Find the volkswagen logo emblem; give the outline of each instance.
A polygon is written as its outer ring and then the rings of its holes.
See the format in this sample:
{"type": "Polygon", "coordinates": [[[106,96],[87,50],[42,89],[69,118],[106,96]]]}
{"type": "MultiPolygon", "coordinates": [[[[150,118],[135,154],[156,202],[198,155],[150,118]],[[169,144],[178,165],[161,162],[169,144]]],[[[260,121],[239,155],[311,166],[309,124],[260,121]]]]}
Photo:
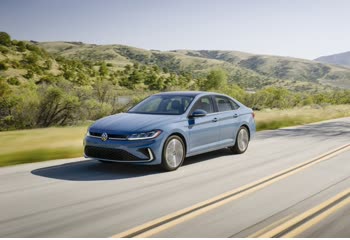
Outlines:
{"type": "Polygon", "coordinates": [[[102,141],[106,141],[108,139],[108,135],[105,131],[103,134],[102,132],[101,139],[102,141]]]}

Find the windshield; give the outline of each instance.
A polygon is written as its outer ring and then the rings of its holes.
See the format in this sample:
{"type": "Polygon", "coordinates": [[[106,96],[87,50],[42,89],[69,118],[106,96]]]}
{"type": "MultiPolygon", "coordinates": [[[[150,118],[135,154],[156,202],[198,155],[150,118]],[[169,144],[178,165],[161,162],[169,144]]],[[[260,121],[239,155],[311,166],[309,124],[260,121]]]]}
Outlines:
{"type": "Polygon", "coordinates": [[[194,98],[194,96],[174,95],[154,95],[144,100],[132,108],[127,112],[131,113],[154,114],[169,115],[179,115],[184,113],[194,98]]]}

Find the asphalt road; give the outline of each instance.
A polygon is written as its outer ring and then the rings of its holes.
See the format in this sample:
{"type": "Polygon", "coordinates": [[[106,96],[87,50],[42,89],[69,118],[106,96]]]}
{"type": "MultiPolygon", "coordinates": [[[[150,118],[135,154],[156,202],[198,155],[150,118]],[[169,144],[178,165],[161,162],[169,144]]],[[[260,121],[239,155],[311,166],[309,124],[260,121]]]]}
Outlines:
{"type": "MultiPolygon", "coordinates": [[[[0,168],[0,237],[109,237],[207,200],[250,184],[297,165],[301,165],[328,152],[350,143],[350,117],[327,122],[258,133],[256,137],[250,144],[248,151],[242,155],[231,155],[228,150],[222,150],[186,159],[184,166],[174,172],[165,173],[154,167],[137,166],[116,164],[103,164],[96,161],[82,159],[60,160],[0,168]]],[[[346,148],[314,163],[293,171],[253,188],[241,192],[235,197],[205,207],[193,215],[178,219],[156,229],[147,236],[156,237],[233,237],[260,236],[306,213],[350,188],[350,149],[346,148]]],[[[295,236],[310,237],[350,237],[350,205],[339,199],[326,209],[321,209],[323,213],[330,213],[323,218],[320,213],[308,218],[297,227],[306,222],[309,226],[302,225],[303,229],[295,236]],[[311,224],[310,219],[316,223],[311,224]]]]}

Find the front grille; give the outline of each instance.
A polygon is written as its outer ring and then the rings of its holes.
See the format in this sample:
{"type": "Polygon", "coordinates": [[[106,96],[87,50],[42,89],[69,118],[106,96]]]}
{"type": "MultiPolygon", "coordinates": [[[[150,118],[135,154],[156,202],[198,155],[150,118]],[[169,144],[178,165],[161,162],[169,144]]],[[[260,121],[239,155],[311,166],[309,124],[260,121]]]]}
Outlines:
{"type": "Polygon", "coordinates": [[[123,135],[113,134],[108,134],[109,138],[125,139],[127,138],[127,135],[123,135]]]}
{"type": "Polygon", "coordinates": [[[85,146],[85,155],[89,157],[96,158],[114,160],[127,161],[131,161],[146,160],[148,159],[141,159],[130,153],[124,150],[118,149],[105,148],[89,146],[85,146]]]}
{"type": "Polygon", "coordinates": [[[92,136],[101,137],[101,133],[93,132],[90,131],[89,134],[92,136]]]}
{"type": "MultiPolygon", "coordinates": [[[[110,134],[106,133],[108,134],[108,138],[122,139],[126,139],[127,137],[127,135],[114,134],[110,134]]],[[[101,137],[102,133],[95,132],[91,132],[91,131],[89,132],[91,136],[97,137],[101,137]]]]}

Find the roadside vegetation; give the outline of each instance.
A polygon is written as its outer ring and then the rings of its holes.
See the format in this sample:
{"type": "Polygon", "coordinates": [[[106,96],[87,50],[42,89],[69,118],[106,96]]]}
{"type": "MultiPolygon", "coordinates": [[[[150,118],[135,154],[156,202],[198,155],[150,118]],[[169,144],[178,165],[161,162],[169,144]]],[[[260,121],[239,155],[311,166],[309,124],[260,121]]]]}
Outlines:
{"type": "MultiPolygon", "coordinates": [[[[99,52],[90,52],[95,47],[77,43],[61,44],[55,53],[49,53],[37,43],[13,40],[7,33],[0,32],[0,166],[59,158],[77,157],[82,155],[82,139],[86,129],[86,121],[93,121],[102,117],[124,111],[147,96],[160,91],[187,90],[200,90],[220,92],[232,96],[256,111],[258,130],[272,129],[345,116],[349,116],[350,90],[329,87],[318,83],[317,76],[329,75],[333,70],[322,65],[302,62],[297,65],[311,67],[310,83],[304,79],[296,80],[298,75],[291,75],[291,65],[287,68],[278,68],[270,77],[264,68],[256,66],[268,62],[269,69],[274,60],[262,60],[258,57],[240,56],[243,60],[234,63],[233,55],[222,52],[182,52],[178,51],[163,53],[154,50],[150,53],[124,46],[118,46],[112,54],[111,49],[106,47],[99,52]],[[59,53],[70,53],[76,48],[80,50],[82,46],[85,51],[78,51],[73,55],[59,53]],[[228,68],[229,64],[234,64],[233,68],[228,68]],[[218,61],[226,61],[225,65],[218,61]],[[282,79],[277,79],[277,74],[282,79]],[[292,79],[284,79],[288,76],[292,79]]],[[[49,49],[53,45],[43,44],[49,49]]]]}
{"type": "Polygon", "coordinates": [[[257,131],[266,130],[272,130],[285,127],[300,125],[333,119],[345,117],[350,117],[350,105],[326,105],[324,106],[314,105],[297,108],[287,109],[265,109],[261,111],[256,111],[256,115],[257,131]]]}
{"type": "MultiPolygon", "coordinates": [[[[83,153],[83,140],[89,123],[84,123],[83,125],[71,127],[53,127],[37,129],[9,131],[0,132],[0,167],[24,163],[44,161],[54,159],[72,158],[77,157],[82,157],[83,153]]],[[[260,111],[256,111],[257,131],[268,130],[297,125],[304,124],[331,119],[350,116],[350,105],[329,105],[321,107],[317,105],[285,110],[271,109],[267,109],[260,111]]]]}
{"type": "Polygon", "coordinates": [[[54,127],[37,129],[23,130],[0,132],[0,166],[15,165],[15,164],[35,162],[43,161],[53,159],[69,158],[82,156],[82,151],[83,139],[85,135],[88,124],[71,127],[54,127]]]}
{"type": "MultiPolygon", "coordinates": [[[[14,40],[7,34],[3,32],[0,35],[0,130],[9,130],[39,128],[44,127],[75,125],[88,120],[95,120],[104,116],[124,111],[132,105],[150,94],[160,91],[185,90],[201,90],[222,92],[234,97],[251,108],[258,110],[269,108],[275,108],[284,109],[315,104],[350,104],[350,91],[332,88],[324,89],[324,85],[318,84],[316,88],[306,90],[302,87],[305,80],[294,84],[304,91],[293,91],[277,86],[270,78],[265,77],[264,84],[250,93],[245,90],[252,84],[248,83],[253,80],[252,75],[233,73],[217,67],[209,68],[204,72],[197,72],[188,67],[181,69],[181,64],[174,57],[153,53],[152,57],[146,55],[142,52],[120,47],[118,51],[124,53],[128,58],[127,64],[123,66],[100,59],[100,55],[89,54],[89,58],[77,59],[49,53],[34,43],[14,40]],[[141,61],[144,57],[149,60],[141,61]]],[[[83,44],[75,43],[78,47],[83,44]]]]}

